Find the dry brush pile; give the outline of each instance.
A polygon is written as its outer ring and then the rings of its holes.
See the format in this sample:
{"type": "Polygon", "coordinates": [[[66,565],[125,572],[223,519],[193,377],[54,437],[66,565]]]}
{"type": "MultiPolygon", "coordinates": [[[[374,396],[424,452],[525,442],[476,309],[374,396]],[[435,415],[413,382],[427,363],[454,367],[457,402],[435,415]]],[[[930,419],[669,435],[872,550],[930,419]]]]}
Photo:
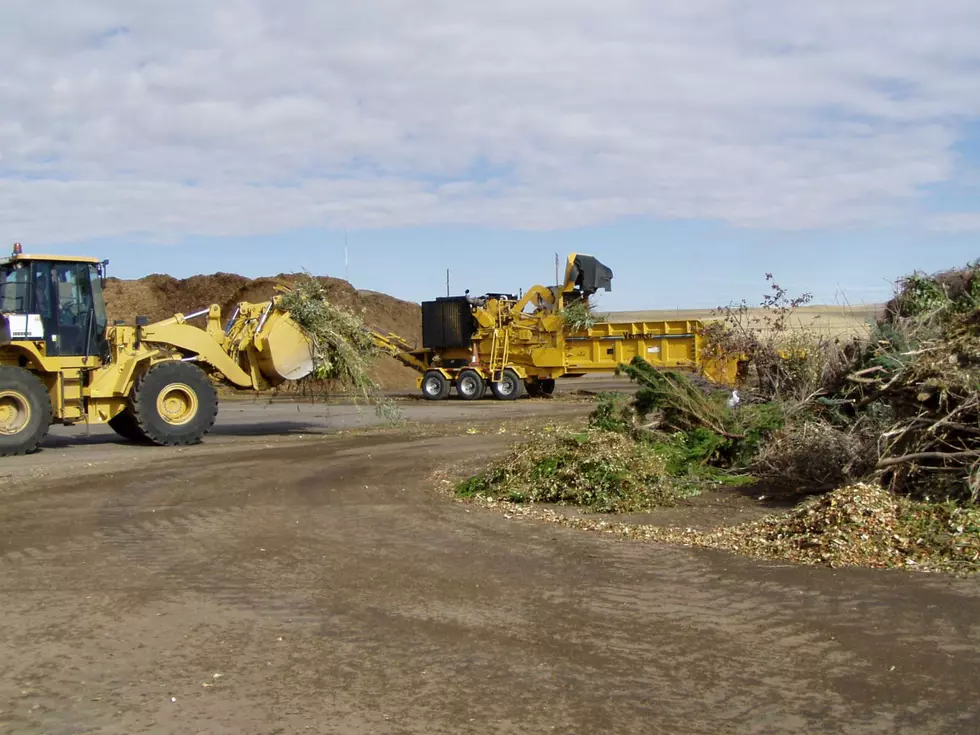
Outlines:
{"type": "Polygon", "coordinates": [[[898,492],[924,498],[947,498],[970,503],[980,502],[980,266],[930,277],[914,276],[905,280],[869,348],[855,360],[854,369],[840,386],[819,401],[858,420],[870,414],[882,416],[885,427],[877,442],[877,467],[888,487],[898,492]]]}
{"type": "MultiPolygon", "coordinates": [[[[768,276],[773,290],[763,303],[763,329],[748,323],[746,304],[728,308],[705,336],[706,357],[737,353],[748,359],[741,400],[682,374],[658,371],[639,358],[620,369],[639,385],[632,401],[599,400],[586,442],[530,444],[487,474],[461,487],[461,493],[498,501],[567,503],[609,512],[667,505],[707,484],[765,481],[769,492],[781,489],[796,495],[818,495],[789,515],[707,534],[623,526],[622,534],[710,546],[807,563],[968,570],[980,570],[980,267],[974,263],[961,270],[929,276],[917,274],[901,281],[893,301],[864,338],[847,341],[792,327],[793,312],[809,298],[792,299],[768,276]],[[594,467],[613,459],[603,452],[616,446],[614,486],[626,489],[629,501],[597,502],[593,489],[610,477],[609,472],[596,479],[594,467]],[[658,465],[636,463],[637,473],[629,471],[635,451],[660,460],[658,465]],[[541,471],[560,455],[558,475],[541,471]]],[[[610,522],[596,521],[606,531],[610,522]]]]}
{"type": "Polygon", "coordinates": [[[781,407],[786,424],[763,444],[751,468],[759,474],[807,490],[826,491],[849,481],[877,479],[890,489],[912,497],[978,502],[980,457],[980,270],[975,264],[959,270],[929,276],[918,274],[902,280],[883,317],[869,327],[867,339],[843,343],[805,331],[788,334],[785,326],[798,302],[788,300],[776,285],[778,303],[773,307],[775,327],[764,337],[748,335],[733,317],[713,328],[706,341],[712,354],[727,350],[746,355],[751,366],[747,395],[752,402],[781,407]]]}

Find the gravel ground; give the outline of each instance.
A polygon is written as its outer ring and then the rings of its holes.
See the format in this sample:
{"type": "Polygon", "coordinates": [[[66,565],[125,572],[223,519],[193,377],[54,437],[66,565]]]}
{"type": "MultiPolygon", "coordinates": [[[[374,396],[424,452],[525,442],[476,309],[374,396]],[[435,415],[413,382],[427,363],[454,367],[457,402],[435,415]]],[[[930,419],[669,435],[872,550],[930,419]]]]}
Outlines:
{"type": "Polygon", "coordinates": [[[449,499],[431,480],[436,473],[473,467],[506,450],[509,438],[494,427],[584,414],[576,403],[522,401],[517,404],[408,404],[418,426],[378,432],[336,434],[373,423],[371,410],[225,404],[217,431],[202,445],[181,450],[125,446],[101,431],[58,430],[38,455],[0,462],[0,733],[345,733],[882,733],[977,735],[980,727],[980,586],[977,581],[899,572],[803,568],[751,560],[716,551],[632,542],[496,513],[449,499]]]}

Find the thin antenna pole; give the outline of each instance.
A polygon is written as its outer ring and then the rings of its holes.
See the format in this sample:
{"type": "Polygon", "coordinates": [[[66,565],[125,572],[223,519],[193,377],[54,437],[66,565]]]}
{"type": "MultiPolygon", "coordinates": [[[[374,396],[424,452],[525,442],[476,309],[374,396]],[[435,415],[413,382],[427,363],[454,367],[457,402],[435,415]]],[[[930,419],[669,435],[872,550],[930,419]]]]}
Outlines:
{"type": "Polygon", "coordinates": [[[555,282],[557,287],[561,287],[562,283],[560,275],[560,256],[556,251],[555,256],[555,282]]]}
{"type": "Polygon", "coordinates": [[[451,273],[449,269],[447,269],[446,274],[446,282],[447,294],[447,298],[451,296],[451,290],[450,281],[451,273]]]}

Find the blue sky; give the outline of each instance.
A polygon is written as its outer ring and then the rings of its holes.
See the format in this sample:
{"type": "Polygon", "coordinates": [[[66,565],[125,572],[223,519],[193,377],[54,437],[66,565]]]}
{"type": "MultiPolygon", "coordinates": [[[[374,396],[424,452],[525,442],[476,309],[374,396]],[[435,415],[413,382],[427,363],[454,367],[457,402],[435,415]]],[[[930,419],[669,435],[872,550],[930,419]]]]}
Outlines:
{"type": "MultiPolygon", "coordinates": [[[[975,236],[912,237],[900,232],[874,232],[828,235],[821,233],[780,234],[737,231],[721,226],[632,222],[545,233],[489,230],[456,227],[347,232],[350,278],[355,287],[383,292],[417,302],[445,294],[446,269],[450,269],[452,293],[497,291],[514,292],[538,283],[550,284],[554,279],[554,254],[592,253],[615,271],[614,292],[598,296],[603,309],[709,308],[745,298],[755,304],[766,290],[765,273],[770,272],[795,294],[811,292],[819,303],[880,303],[890,296],[895,279],[917,270],[930,272],[963,265],[980,257],[975,236]]],[[[111,275],[134,278],[156,272],[179,276],[225,271],[254,276],[306,270],[319,274],[345,278],[344,231],[316,231],[250,238],[204,239],[163,247],[101,242],[61,246],[60,252],[109,258],[111,275]]]]}
{"type": "Polygon", "coordinates": [[[980,257],[980,4],[973,0],[825,0],[819,3],[724,0],[654,3],[643,0],[498,0],[494,3],[374,0],[352,3],[245,1],[215,4],[177,0],[165,6],[116,0],[5,0],[0,15],[0,230],[31,250],[99,254],[119,276],[235,271],[251,276],[304,269],[343,277],[343,229],[348,228],[354,285],[418,301],[442,293],[447,266],[457,290],[516,290],[551,277],[554,252],[590,251],[615,269],[615,292],[602,298],[608,309],[712,306],[743,297],[756,300],[768,270],[794,291],[811,290],[819,301],[875,302],[887,297],[892,280],[915,269],[934,271],[980,257]]]}

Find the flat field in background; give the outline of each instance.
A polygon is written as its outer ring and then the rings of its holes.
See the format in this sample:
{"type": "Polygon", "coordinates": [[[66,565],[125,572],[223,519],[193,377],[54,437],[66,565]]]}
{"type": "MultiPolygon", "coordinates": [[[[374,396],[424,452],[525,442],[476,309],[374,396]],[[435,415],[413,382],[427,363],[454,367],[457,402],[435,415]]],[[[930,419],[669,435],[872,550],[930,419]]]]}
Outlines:
{"type": "MultiPolygon", "coordinates": [[[[843,305],[821,306],[807,306],[796,310],[790,321],[790,327],[795,330],[807,329],[827,338],[861,336],[867,335],[869,325],[882,313],[883,305],[877,304],[851,306],[843,305]]],[[[611,321],[699,320],[703,322],[717,321],[719,317],[709,309],[691,310],[677,309],[621,312],[607,312],[603,315],[611,321]]],[[[765,311],[759,308],[749,309],[749,317],[754,322],[765,316],[765,311]]]]}

